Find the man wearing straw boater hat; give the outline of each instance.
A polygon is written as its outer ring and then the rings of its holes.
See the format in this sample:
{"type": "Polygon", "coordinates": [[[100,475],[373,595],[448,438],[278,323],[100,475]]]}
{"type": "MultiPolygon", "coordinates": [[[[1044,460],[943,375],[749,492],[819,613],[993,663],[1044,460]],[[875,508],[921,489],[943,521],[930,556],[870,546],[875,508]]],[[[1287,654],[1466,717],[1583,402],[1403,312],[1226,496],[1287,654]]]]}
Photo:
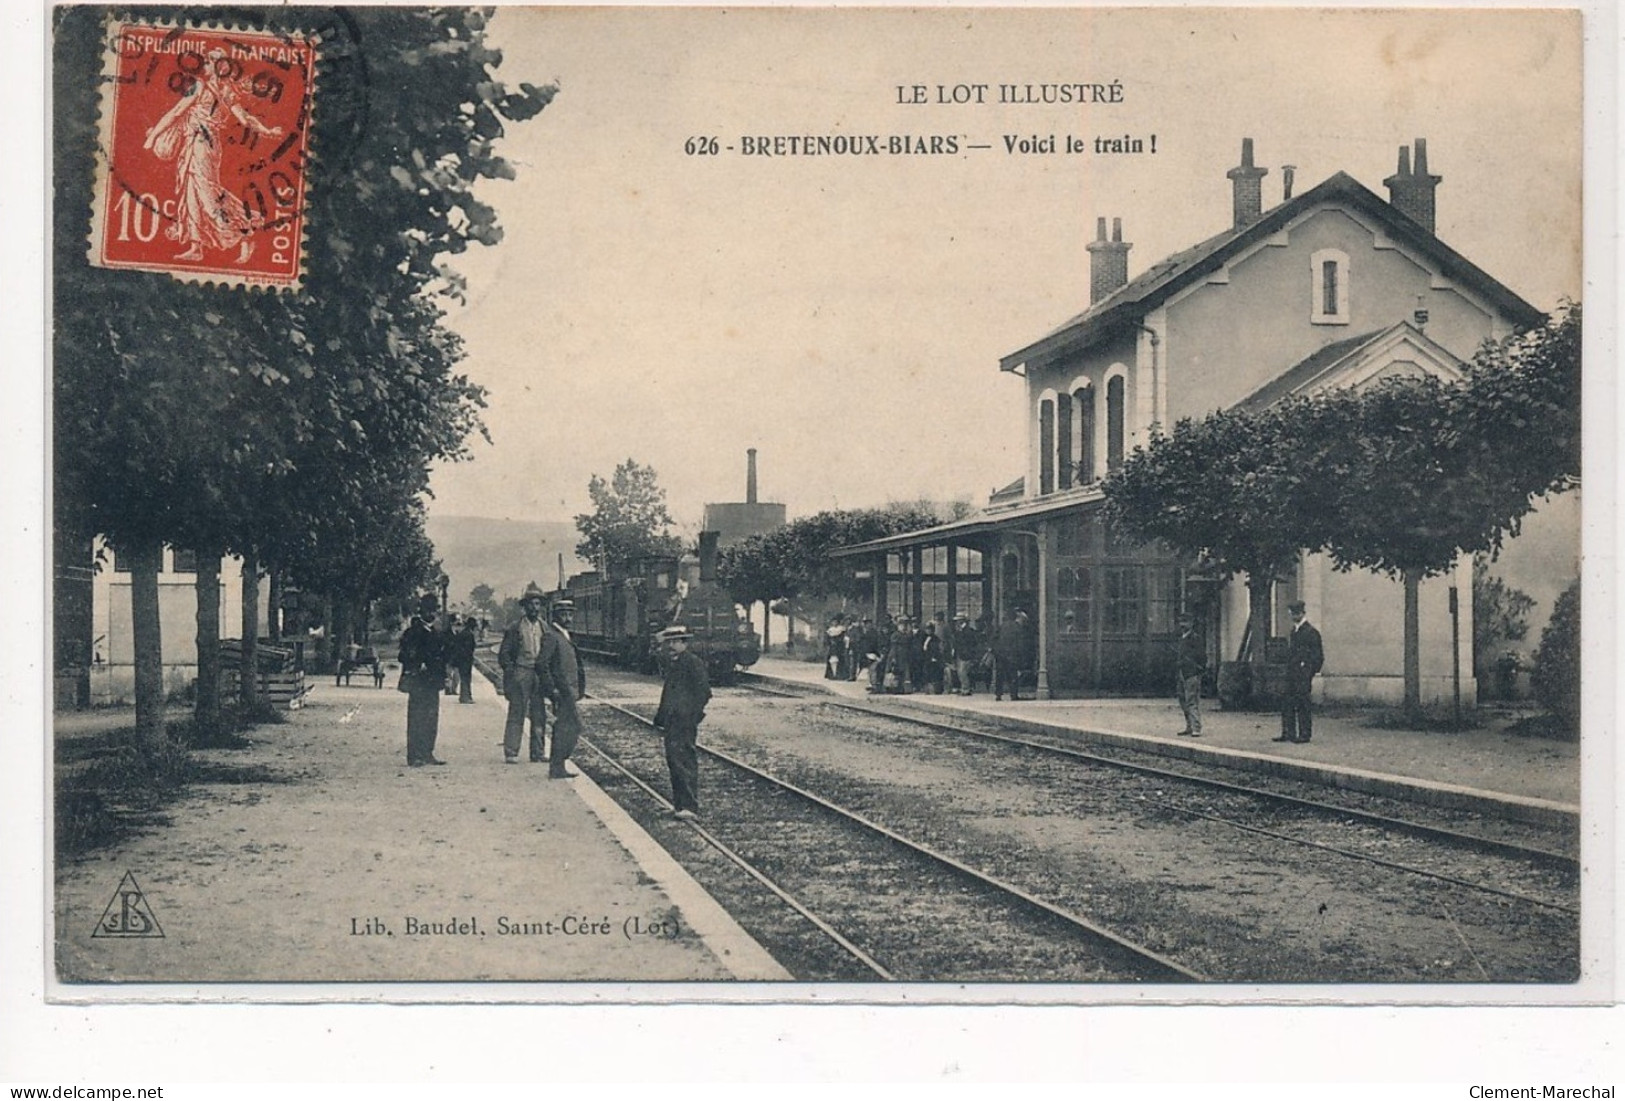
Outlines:
{"type": "Polygon", "coordinates": [[[575,647],[572,632],[575,607],[573,601],[567,598],[559,598],[552,603],[550,611],[550,620],[555,629],[562,635],[569,648],[566,656],[571,660],[567,664],[573,663],[576,671],[576,700],[585,696],[585,668],[575,647]]]}

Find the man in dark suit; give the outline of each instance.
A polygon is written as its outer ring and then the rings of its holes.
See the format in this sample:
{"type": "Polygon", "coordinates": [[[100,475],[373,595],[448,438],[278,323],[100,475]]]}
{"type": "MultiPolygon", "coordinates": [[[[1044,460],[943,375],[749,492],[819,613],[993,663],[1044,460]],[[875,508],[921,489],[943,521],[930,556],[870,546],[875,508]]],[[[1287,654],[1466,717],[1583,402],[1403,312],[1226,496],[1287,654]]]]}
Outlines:
{"type": "Polygon", "coordinates": [[[1289,636],[1286,691],[1282,710],[1282,735],[1273,740],[1280,742],[1309,743],[1312,735],[1311,693],[1313,677],[1322,670],[1324,657],[1322,638],[1317,629],[1307,621],[1304,602],[1293,602],[1287,607],[1295,625],[1289,636]]]}
{"type": "Polygon", "coordinates": [[[576,700],[585,697],[585,673],[584,664],[580,661],[579,653],[575,647],[572,633],[573,625],[574,602],[566,598],[554,601],[551,611],[551,623],[570,645],[569,657],[574,661],[577,688],[576,700]]]}
{"type": "Polygon", "coordinates": [[[585,696],[585,670],[570,633],[573,617],[573,602],[562,598],[553,604],[549,634],[558,640],[557,682],[561,691],[553,698],[554,712],[549,777],[553,779],[571,779],[577,774],[568,769],[565,763],[574,753],[582,727],[576,702],[585,696]]]}
{"type": "Polygon", "coordinates": [[[663,732],[667,763],[670,771],[675,817],[690,821],[697,817],[698,797],[697,729],[711,695],[706,665],[687,648],[692,635],[686,627],[674,626],[660,632],[660,641],[669,647],[672,655],[667,664],[663,689],[653,724],[663,732]]]}
{"type": "Polygon", "coordinates": [[[400,639],[401,688],[408,694],[407,725],[407,762],[409,766],[440,765],[446,763],[433,755],[438,731],[440,697],[446,677],[446,662],[443,633],[432,629],[439,603],[433,595],[425,595],[420,599],[419,610],[400,639]]]}
{"type": "Polygon", "coordinates": [[[973,679],[980,666],[986,647],[980,633],[972,623],[966,613],[958,612],[955,616],[951,642],[952,658],[955,674],[956,689],[961,695],[970,696],[973,692],[973,679]]]}
{"type": "Polygon", "coordinates": [[[1006,611],[1004,620],[995,630],[991,644],[994,659],[993,686],[996,700],[1001,700],[1007,691],[1012,701],[1019,699],[1019,672],[1024,655],[1024,635],[1018,615],[1015,611],[1006,611]]]}
{"type": "Polygon", "coordinates": [[[473,618],[465,615],[448,640],[448,660],[455,670],[458,683],[460,703],[473,703],[472,688],[472,677],[476,643],[473,618]]]}
{"type": "Polygon", "coordinates": [[[544,739],[546,724],[545,700],[552,699],[557,703],[563,686],[569,686],[577,680],[575,672],[566,668],[563,650],[566,644],[562,636],[543,621],[542,612],[547,597],[532,582],[521,597],[522,617],[506,631],[498,650],[498,662],[503,671],[504,693],[509,703],[504,735],[504,763],[516,764],[526,721],[530,721],[529,756],[533,764],[545,760],[544,739]]]}

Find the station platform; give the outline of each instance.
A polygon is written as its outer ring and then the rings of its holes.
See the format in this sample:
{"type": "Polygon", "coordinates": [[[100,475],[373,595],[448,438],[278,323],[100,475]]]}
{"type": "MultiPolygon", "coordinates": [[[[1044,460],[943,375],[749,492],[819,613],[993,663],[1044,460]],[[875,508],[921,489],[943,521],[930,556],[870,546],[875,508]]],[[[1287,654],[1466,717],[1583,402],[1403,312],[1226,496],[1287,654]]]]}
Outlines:
{"type": "Polygon", "coordinates": [[[826,680],[822,664],[774,655],[761,657],[748,673],[760,681],[812,689],[890,709],[950,715],[961,712],[996,718],[1012,727],[1074,737],[1083,742],[1132,746],[1164,754],[1463,809],[1562,828],[1579,828],[1580,752],[1579,743],[1516,735],[1507,716],[1481,712],[1477,725],[1460,731],[1394,729],[1377,725],[1380,712],[1344,707],[1316,709],[1313,740],[1306,744],[1277,743],[1280,715],[1268,712],[1220,711],[1215,700],[1203,700],[1201,738],[1182,736],[1183,716],[1171,693],[1167,699],[1121,698],[995,701],[992,695],[879,694],[868,692],[867,681],[826,680]]]}
{"type": "MultiPolygon", "coordinates": [[[[254,727],[247,749],[194,751],[202,769],[200,783],[162,811],[166,822],[56,871],[57,975],[67,984],[183,984],[191,997],[203,983],[672,983],[787,980],[792,977],[587,775],[550,781],[546,764],[504,764],[501,742],[506,705],[487,682],[477,683],[472,705],[443,696],[436,754],[445,766],[408,767],[405,762],[406,696],[394,690],[394,672],[384,689],[319,683],[285,722],[254,727]],[[99,923],[129,872],[159,934],[110,938],[99,923]]],[[[114,717],[105,711],[89,722],[64,713],[57,739],[87,736],[114,717]]],[[[512,997],[572,1000],[569,989],[550,987],[537,994],[512,988],[512,997]]],[[[473,998],[507,998],[507,989],[486,987],[473,998]]],[[[579,996],[604,1001],[604,987],[592,986],[579,996]]]]}

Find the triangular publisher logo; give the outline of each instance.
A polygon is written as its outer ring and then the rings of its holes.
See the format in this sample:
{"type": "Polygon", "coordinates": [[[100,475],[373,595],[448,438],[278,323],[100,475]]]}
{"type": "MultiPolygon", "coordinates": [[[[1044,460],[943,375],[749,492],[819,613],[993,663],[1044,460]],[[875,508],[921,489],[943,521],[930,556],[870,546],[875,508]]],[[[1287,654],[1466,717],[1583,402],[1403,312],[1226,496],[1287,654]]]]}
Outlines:
{"type": "Polygon", "coordinates": [[[164,938],[163,933],[132,873],[126,872],[113,896],[107,905],[92,936],[97,937],[142,938],[164,938]]]}

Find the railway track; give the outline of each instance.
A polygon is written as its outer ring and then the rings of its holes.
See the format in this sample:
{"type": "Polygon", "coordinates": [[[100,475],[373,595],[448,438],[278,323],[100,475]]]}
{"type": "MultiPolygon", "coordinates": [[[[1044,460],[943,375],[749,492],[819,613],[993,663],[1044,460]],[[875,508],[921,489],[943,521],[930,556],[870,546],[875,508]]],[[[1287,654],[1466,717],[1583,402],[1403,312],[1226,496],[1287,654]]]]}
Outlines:
{"type": "Polygon", "coordinates": [[[1106,752],[1082,749],[1040,736],[1020,735],[987,728],[993,723],[948,722],[914,712],[904,713],[868,704],[746,683],[739,687],[768,696],[806,700],[824,707],[843,709],[879,719],[904,723],[945,733],[1061,757],[1094,766],[1112,768],[1170,782],[1191,785],[1329,819],[1359,822],[1377,829],[1440,842],[1467,850],[1513,858],[1572,881],[1579,877],[1579,857],[1556,848],[1472,832],[1370,808],[1374,805],[1391,807],[1400,801],[1386,797],[1336,792],[1346,797],[1337,802],[1220,777],[1218,767],[1207,771],[1146,763],[1153,755],[1128,751],[1106,752]]]}
{"type": "MultiPolygon", "coordinates": [[[[704,737],[729,755],[824,797],[1071,913],[1152,946],[1191,971],[1226,981],[1562,981],[1578,967],[1577,871],[1566,855],[1245,785],[1117,759],[1013,735],[974,729],[812,695],[751,690],[719,694],[704,737]],[[1347,956],[1324,965],[1316,961],[1329,953],[1347,956]],[[1377,929],[1391,925],[1389,950],[1377,929]]],[[[633,702],[652,685],[599,683],[633,702]]]]}
{"type": "MultiPolygon", "coordinates": [[[[795,958],[797,977],[831,979],[1018,981],[1042,974],[1054,982],[1205,982],[1206,976],[1155,949],[1069,911],[722,750],[701,745],[701,752],[719,767],[706,770],[706,797],[729,812],[711,824],[663,822],[656,827],[674,841],[687,831],[777,901],[823,941],[821,948],[806,945],[807,933],[784,929],[785,918],[763,918],[760,905],[750,906],[776,955],[795,958]]],[[[646,806],[671,809],[656,787],[663,784],[664,759],[648,718],[620,704],[597,697],[598,703],[636,725],[634,735],[596,725],[587,745],[602,766],[594,777],[611,793],[634,786],[646,806]]],[[[576,763],[591,767],[579,753],[576,763]]]]}

